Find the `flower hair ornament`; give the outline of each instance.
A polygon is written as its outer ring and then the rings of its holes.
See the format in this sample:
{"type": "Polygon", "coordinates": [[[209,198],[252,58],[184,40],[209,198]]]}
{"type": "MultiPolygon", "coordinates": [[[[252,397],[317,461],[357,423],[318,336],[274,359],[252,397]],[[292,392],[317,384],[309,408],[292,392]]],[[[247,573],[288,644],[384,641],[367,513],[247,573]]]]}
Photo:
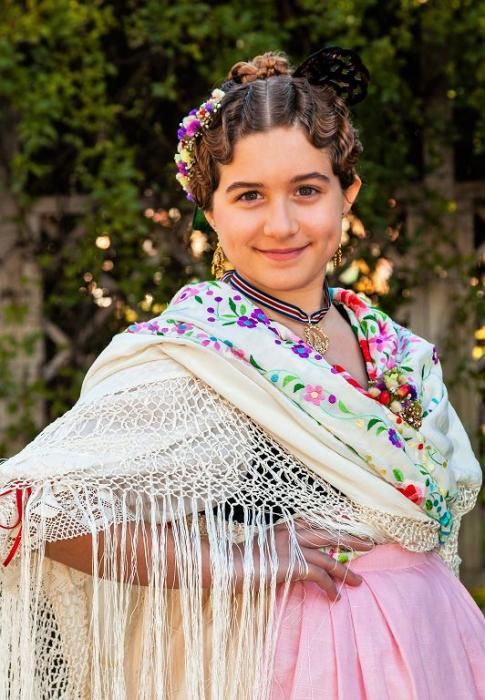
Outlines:
{"type": "Polygon", "coordinates": [[[214,89],[210,98],[206,101],[197,109],[192,109],[186,117],[181,121],[177,134],[179,140],[175,159],[177,170],[176,178],[187,194],[187,199],[193,202],[193,197],[190,190],[190,172],[194,163],[193,146],[197,137],[203,129],[208,127],[210,123],[212,115],[219,109],[221,101],[225,94],[225,92],[219,89],[214,89]]]}
{"type": "MultiPolygon", "coordinates": [[[[369,79],[369,72],[355,51],[338,47],[326,47],[312,54],[292,72],[292,78],[305,78],[311,85],[326,86],[332,89],[347,105],[352,106],[366,98],[369,79]]],[[[194,152],[194,144],[203,131],[209,127],[214,113],[221,107],[221,101],[237,80],[229,80],[222,83],[225,90],[219,89],[213,90],[211,97],[196,109],[192,109],[179,125],[177,134],[179,139],[175,159],[177,171],[176,178],[186,193],[187,199],[194,201],[190,185],[192,169],[195,163],[194,152]]],[[[193,222],[193,228],[209,233],[214,233],[202,212],[196,205],[193,222]]]]}

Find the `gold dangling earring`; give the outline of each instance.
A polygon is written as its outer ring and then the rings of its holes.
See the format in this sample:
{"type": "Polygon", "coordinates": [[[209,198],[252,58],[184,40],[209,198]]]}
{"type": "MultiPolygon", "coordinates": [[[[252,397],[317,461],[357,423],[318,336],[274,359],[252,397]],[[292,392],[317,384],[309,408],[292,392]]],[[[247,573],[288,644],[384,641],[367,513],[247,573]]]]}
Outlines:
{"type": "Polygon", "coordinates": [[[215,279],[221,279],[224,274],[226,270],[226,259],[219,240],[218,241],[213,255],[211,267],[211,272],[215,279]]]}
{"type": "Polygon", "coordinates": [[[340,243],[335,254],[332,259],[332,261],[334,269],[335,269],[339,268],[342,262],[342,249],[340,243]]]}

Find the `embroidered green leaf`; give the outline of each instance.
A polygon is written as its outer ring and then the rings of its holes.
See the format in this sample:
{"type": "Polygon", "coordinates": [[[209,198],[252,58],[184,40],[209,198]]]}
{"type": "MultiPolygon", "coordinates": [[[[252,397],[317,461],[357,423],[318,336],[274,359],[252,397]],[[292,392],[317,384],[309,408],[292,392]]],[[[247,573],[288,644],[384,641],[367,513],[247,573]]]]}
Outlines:
{"type": "Polygon", "coordinates": [[[401,366],[400,369],[407,372],[412,372],[412,368],[405,366],[401,366]]]}
{"type": "Polygon", "coordinates": [[[298,383],[293,387],[293,393],[297,392],[299,390],[304,388],[304,384],[298,383]]]}
{"type": "Polygon", "coordinates": [[[376,431],[377,436],[378,435],[382,433],[384,431],[386,431],[386,427],[384,426],[379,426],[376,431]]]}
{"type": "Polygon", "coordinates": [[[404,476],[401,470],[397,469],[393,469],[392,471],[394,476],[397,481],[402,482],[404,481],[404,476]]]}
{"type": "Polygon", "coordinates": [[[338,407],[342,413],[351,414],[351,412],[340,399],[338,402],[338,407]]]}
{"type": "Polygon", "coordinates": [[[370,420],[367,425],[367,430],[369,430],[376,424],[380,422],[380,419],[376,418],[374,418],[370,420]]]}
{"type": "Polygon", "coordinates": [[[249,360],[251,365],[255,367],[255,368],[259,370],[264,371],[264,370],[256,361],[252,355],[251,354],[249,360]]]}
{"type": "Polygon", "coordinates": [[[240,308],[240,313],[241,315],[245,315],[247,310],[246,306],[243,303],[240,308]]]}
{"type": "Polygon", "coordinates": [[[236,305],[232,298],[229,298],[229,306],[232,311],[237,314],[237,310],[236,305]]]}
{"type": "Polygon", "coordinates": [[[427,499],[425,503],[425,506],[427,510],[431,510],[433,506],[432,501],[429,499],[427,499]]]}
{"type": "Polygon", "coordinates": [[[298,377],[291,375],[286,375],[283,380],[283,387],[287,386],[290,382],[295,380],[298,377]]]}
{"type": "Polygon", "coordinates": [[[222,326],[226,326],[233,325],[237,322],[233,321],[228,321],[223,323],[222,322],[222,326]]]}
{"type": "Polygon", "coordinates": [[[201,304],[203,303],[203,301],[201,297],[197,295],[195,296],[194,297],[195,301],[196,301],[201,304]]]}

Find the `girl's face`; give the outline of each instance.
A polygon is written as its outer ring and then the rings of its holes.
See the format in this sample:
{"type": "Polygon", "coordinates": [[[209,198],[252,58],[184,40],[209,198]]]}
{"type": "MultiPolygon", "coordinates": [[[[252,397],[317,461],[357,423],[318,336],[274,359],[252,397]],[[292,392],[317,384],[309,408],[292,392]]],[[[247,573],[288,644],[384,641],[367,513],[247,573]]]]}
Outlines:
{"type": "Polygon", "coordinates": [[[314,147],[300,127],[288,127],[252,134],[239,140],[235,146],[233,159],[229,164],[220,166],[220,182],[213,196],[213,209],[205,212],[208,220],[217,232],[226,257],[242,276],[263,291],[289,293],[322,288],[326,266],[336,252],[340,241],[342,215],[348,211],[360,188],[361,182],[359,178],[344,192],[337,177],[333,174],[330,160],[325,150],[314,147]]]}

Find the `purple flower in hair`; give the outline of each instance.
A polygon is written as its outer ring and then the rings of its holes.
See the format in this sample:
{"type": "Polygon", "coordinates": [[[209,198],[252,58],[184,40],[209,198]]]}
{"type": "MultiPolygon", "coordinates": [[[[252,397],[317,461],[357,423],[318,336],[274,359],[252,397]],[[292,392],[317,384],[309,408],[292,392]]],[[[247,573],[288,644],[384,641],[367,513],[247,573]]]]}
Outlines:
{"type": "Polygon", "coordinates": [[[195,108],[191,110],[190,109],[189,115],[196,115],[197,113],[197,109],[195,108]]]}
{"type": "Polygon", "coordinates": [[[179,140],[181,140],[185,137],[186,133],[186,129],[184,127],[180,127],[177,132],[177,136],[179,140]]]}
{"type": "Polygon", "coordinates": [[[195,135],[201,127],[201,122],[197,119],[193,119],[186,127],[186,133],[189,138],[195,135]]]}

